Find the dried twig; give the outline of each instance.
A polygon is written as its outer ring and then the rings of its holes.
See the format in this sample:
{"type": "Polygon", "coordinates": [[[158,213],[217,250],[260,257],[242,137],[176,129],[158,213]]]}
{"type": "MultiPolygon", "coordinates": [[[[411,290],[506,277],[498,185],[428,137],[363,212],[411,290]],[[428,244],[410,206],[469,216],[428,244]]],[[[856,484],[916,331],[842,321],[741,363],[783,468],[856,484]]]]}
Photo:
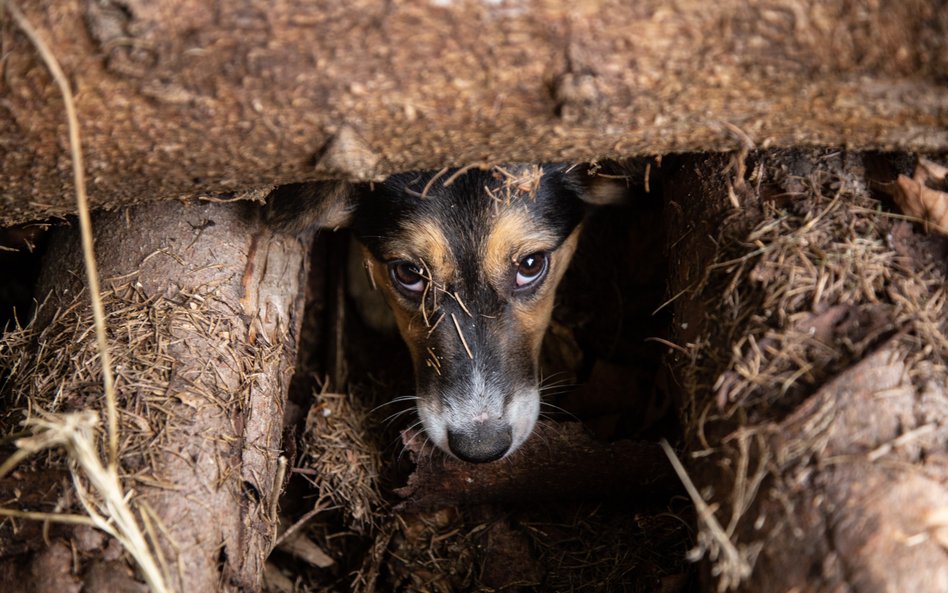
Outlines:
{"type": "Polygon", "coordinates": [[[449,169],[446,167],[440,170],[434,175],[431,178],[426,184],[423,189],[421,193],[421,198],[427,198],[428,193],[436,181],[448,171],[449,169]]]}
{"type": "Polygon", "coordinates": [[[83,159],[75,103],[69,83],[57,60],[50,49],[13,0],[2,0],[12,17],[37,50],[49,70],[63,97],[67,118],[77,206],[83,254],[90,297],[94,318],[96,336],[101,359],[108,420],[109,464],[114,466],[117,462],[118,442],[118,414],[110,354],[106,337],[104,308],[102,304],[93,246],[93,238],[84,173],[83,159]]]}
{"type": "MultiPolygon", "coordinates": [[[[98,422],[98,417],[94,412],[88,411],[74,414],[48,415],[44,418],[33,418],[27,423],[35,428],[34,436],[17,440],[17,447],[32,454],[51,448],[62,447],[66,449],[71,462],[77,466],[72,472],[74,485],[80,502],[94,525],[118,540],[138,564],[146,581],[154,593],[168,593],[163,574],[152,556],[150,549],[129,505],[115,466],[102,466],[95,445],[94,429],[98,422]],[[87,479],[95,492],[102,500],[98,503],[94,501],[79,478],[80,473],[87,479]]],[[[74,515],[67,515],[64,522],[75,523],[74,515]]],[[[44,518],[57,520],[55,516],[44,518]]]]}
{"type": "Polygon", "coordinates": [[[733,588],[750,575],[752,568],[745,558],[731,540],[716,518],[712,510],[700,494],[681,463],[673,449],[665,439],[661,439],[660,444],[678,476],[695,505],[698,516],[712,540],[711,545],[716,546],[718,551],[723,558],[717,567],[720,572],[719,590],[733,588]]]}
{"type": "Polygon", "coordinates": [[[462,344],[470,359],[474,358],[471,350],[467,343],[457,318],[455,314],[451,312],[451,317],[453,321],[456,328],[458,334],[461,340],[462,344]]]}

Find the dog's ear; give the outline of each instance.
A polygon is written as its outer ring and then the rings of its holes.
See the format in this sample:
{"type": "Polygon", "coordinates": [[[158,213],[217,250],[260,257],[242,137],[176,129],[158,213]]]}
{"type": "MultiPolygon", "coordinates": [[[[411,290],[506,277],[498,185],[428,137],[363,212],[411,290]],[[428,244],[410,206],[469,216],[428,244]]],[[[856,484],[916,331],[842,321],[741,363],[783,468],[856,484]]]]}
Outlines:
{"type": "Polygon", "coordinates": [[[268,198],[266,209],[266,218],[269,225],[288,233],[297,234],[311,228],[324,229],[335,229],[348,225],[354,213],[356,204],[355,187],[350,183],[335,181],[325,181],[284,185],[274,190],[268,198]]]}
{"type": "Polygon", "coordinates": [[[629,180],[622,168],[614,164],[579,164],[566,167],[562,173],[566,186],[585,202],[597,206],[622,204],[628,200],[629,180]]]}

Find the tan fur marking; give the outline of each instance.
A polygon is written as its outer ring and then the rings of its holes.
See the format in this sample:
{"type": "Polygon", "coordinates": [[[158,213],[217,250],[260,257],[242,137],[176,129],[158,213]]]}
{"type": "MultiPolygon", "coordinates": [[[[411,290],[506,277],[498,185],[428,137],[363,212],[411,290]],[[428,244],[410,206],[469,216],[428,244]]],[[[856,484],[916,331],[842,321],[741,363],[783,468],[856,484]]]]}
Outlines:
{"type": "Polygon", "coordinates": [[[529,345],[534,359],[539,356],[540,347],[549,323],[555,300],[556,289],[569,264],[577,245],[582,225],[579,225],[555,252],[551,253],[550,266],[547,277],[532,300],[513,303],[512,312],[519,330],[524,335],[529,336],[529,345]]]}
{"type": "Polygon", "coordinates": [[[538,227],[525,207],[514,206],[499,213],[495,220],[485,245],[484,262],[484,272],[491,283],[499,288],[508,280],[511,268],[520,258],[538,251],[551,249],[555,243],[555,237],[543,228],[538,227]]]}
{"type": "Polygon", "coordinates": [[[401,237],[391,245],[391,253],[385,255],[393,259],[404,259],[429,266],[434,280],[441,285],[455,273],[456,266],[450,243],[438,222],[430,219],[416,219],[402,227],[401,237]]]}
{"type": "Polygon", "coordinates": [[[410,351],[413,361],[418,361],[422,353],[421,348],[428,330],[423,323],[416,319],[422,314],[417,310],[408,310],[404,307],[397,305],[399,299],[388,275],[388,266],[374,257],[369,250],[362,246],[363,257],[370,263],[367,267],[372,276],[372,280],[384,294],[396,319],[400,331],[410,351]]]}

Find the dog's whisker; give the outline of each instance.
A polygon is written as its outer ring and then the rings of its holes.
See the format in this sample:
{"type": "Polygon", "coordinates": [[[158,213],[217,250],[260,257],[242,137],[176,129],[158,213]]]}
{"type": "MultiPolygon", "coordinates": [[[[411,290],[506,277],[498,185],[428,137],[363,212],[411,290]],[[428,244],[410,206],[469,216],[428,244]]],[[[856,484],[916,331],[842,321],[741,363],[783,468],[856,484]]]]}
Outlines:
{"type": "MultiPolygon", "coordinates": [[[[419,431],[415,430],[417,428],[422,425],[422,422],[419,418],[419,420],[401,431],[402,434],[407,432],[412,434],[406,443],[404,443],[404,448],[407,449],[412,445],[419,434],[425,435],[425,439],[427,436],[424,430],[419,431]]],[[[399,441],[402,437],[400,433],[399,435],[395,437],[395,441],[399,441]]]]}
{"type": "Polygon", "coordinates": [[[575,383],[570,382],[565,378],[560,381],[555,381],[540,385],[539,389],[543,390],[544,389],[556,388],[565,387],[577,387],[581,384],[575,383]]]}
{"type": "Polygon", "coordinates": [[[558,398],[562,396],[571,394],[575,392],[575,389],[571,388],[560,388],[562,389],[547,390],[543,391],[540,396],[541,400],[550,400],[558,398]]]}
{"type": "Polygon", "coordinates": [[[418,433],[412,430],[422,422],[419,419],[418,421],[414,423],[408,428],[401,430],[392,441],[392,445],[396,445],[400,446],[400,451],[398,457],[399,462],[404,454],[409,451],[409,447],[417,436],[418,433]],[[410,432],[411,436],[407,442],[403,442],[403,436],[406,432],[410,432]]]}
{"type": "Polygon", "coordinates": [[[563,370],[564,371],[559,371],[546,375],[541,374],[541,377],[539,381],[541,385],[550,383],[551,381],[558,380],[564,380],[570,376],[570,372],[563,370]]]}
{"type": "Polygon", "coordinates": [[[392,414],[382,421],[382,424],[389,425],[394,422],[397,418],[401,416],[415,411],[411,408],[409,408],[392,414]]]}
{"type": "Polygon", "coordinates": [[[541,396],[541,404],[545,405],[552,401],[556,401],[563,397],[567,397],[575,391],[571,389],[567,389],[567,390],[544,393],[541,396]]]}
{"type": "Polygon", "coordinates": [[[550,403],[541,401],[541,407],[545,406],[552,409],[557,412],[564,414],[569,417],[573,420],[580,422],[580,418],[573,413],[559,406],[550,403]]]}
{"type": "Polygon", "coordinates": [[[575,390],[580,385],[563,383],[564,384],[557,384],[539,388],[538,390],[542,397],[543,396],[566,393],[575,390]]]}
{"type": "Polygon", "coordinates": [[[545,390],[541,392],[541,398],[554,398],[575,392],[575,389],[571,387],[567,387],[563,388],[557,388],[549,390],[545,390]]]}
{"type": "Polygon", "coordinates": [[[431,464],[437,448],[433,444],[427,434],[425,432],[425,440],[422,446],[423,450],[427,449],[428,453],[428,463],[431,464]]]}
{"type": "Polygon", "coordinates": [[[407,401],[415,401],[421,399],[416,395],[405,395],[396,397],[377,406],[371,409],[369,412],[370,415],[375,413],[385,407],[407,401]]]}
{"type": "MultiPolygon", "coordinates": [[[[421,419],[420,419],[415,422],[406,428],[405,431],[413,431],[424,423],[421,419]]],[[[409,442],[411,442],[418,434],[422,434],[422,431],[414,432],[409,442]]]]}
{"type": "Polygon", "coordinates": [[[568,375],[568,371],[558,371],[548,375],[544,376],[541,371],[541,376],[539,381],[539,385],[542,386],[553,380],[553,379],[561,376],[568,375]]]}

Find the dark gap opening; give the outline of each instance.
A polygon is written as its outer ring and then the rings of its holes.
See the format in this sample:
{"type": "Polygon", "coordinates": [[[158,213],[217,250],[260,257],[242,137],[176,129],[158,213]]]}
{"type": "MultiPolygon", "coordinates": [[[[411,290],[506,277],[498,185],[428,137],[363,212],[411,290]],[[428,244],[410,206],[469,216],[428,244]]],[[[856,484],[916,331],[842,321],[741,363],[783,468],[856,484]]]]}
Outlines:
{"type": "Polygon", "coordinates": [[[33,310],[34,288],[39,275],[40,265],[46,245],[46,232],[48,225],[42,224],[29,224],[0,230],[0,330],[8,330],[16,324],[22,326],[28,323],[33,310]]]}
{"type": "MultiPolygon", "coordinates": [[[[352,587],[359,590],[371,581],[379,591],[414,590],[490,590],[694,591],[694,575],[684,556],[693,543],[691,505],[683,498],[669,497],[631,502],[614,498],[468,505],[413,514],[392,511],[402,499],[393,490],[404,485],[416,466],[402,448],[400,431],[418,422],[412,400],[391,401],[414,392],[411,360],[380,296],[365,283],[358,246],[345,232],[321,233],[315,240],[295,402],[301,408],[299,473],[287,494],[296,500],[281,507],[297,518],[317,504],[333,507],[313,517],[306,534],[339,562],[332,569],[320,571],[285,556],[278,556],[287,573],[302,574],[315,586],[352,587]],[[371,519],[356,519],[347,507],[360,495],[348,493],[327,504],[326,469],[338,464],[337,475],[345,462],[317,442],[331,442],[345,431],[356,431],[361,443],[347,443],[355,452],[371,448],[376,456],[378,479],[372,486],[381,494],[371,519]],[[345,430],[332,426],[342,413],[354,416],[345,430]],[[337,360],[340,343],[345,355],[343,365],[337,360]],[[320,462],[317,472],[307,465],[320,462]]],[[[663,202],[659,163],[648,162],[648,192],[642,177],[631,181],[626,205],[591,208],[574,258],[560,287],[551,325],[543,342],[542,363],[545,390],[542,416],[555,423],[579,421],[597,442],[676,440],[679,434],[675,409],[664,388],[662,357],[666,347],[651,338],[665,338],[669,316],[666,308],[663,202]]]]}

